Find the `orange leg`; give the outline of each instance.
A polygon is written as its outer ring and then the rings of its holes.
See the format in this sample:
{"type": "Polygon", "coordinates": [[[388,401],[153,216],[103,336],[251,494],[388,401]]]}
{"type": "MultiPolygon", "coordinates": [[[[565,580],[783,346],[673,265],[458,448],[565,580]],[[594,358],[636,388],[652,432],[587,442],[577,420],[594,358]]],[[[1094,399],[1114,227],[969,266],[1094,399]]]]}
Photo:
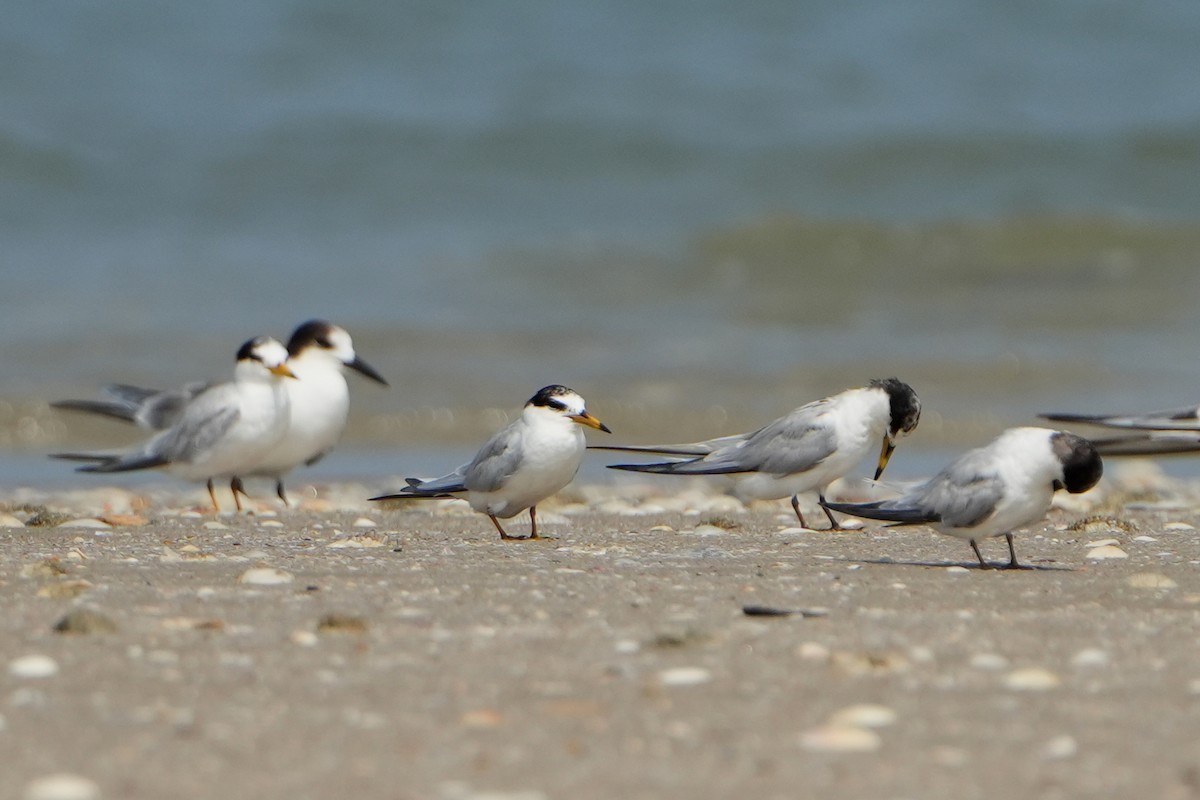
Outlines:
{"type": "Polygon", "coordinates": [[[500,534],[502,540],[517,540],[521,537],[514,537],[507,534],[497,519],[494,515],[488,514],[489,518],[492,522],[500,534]]]}
{"type": "Polygon", "coordinates": [[[235,476],[231,479],[230,486],[237,510],[242,512],[243,508],[240,500],[239,493],[249,498],[249,495],[245,491],[243,483],[240,477],[235,476]]]}
{"type": "Polygon", "coordinates": [[[791,504],[796,514],[802,528],[807,528],[807,526],[800,510],[799,503],[797,495],[793,495],[791,499],[791,504]]]}

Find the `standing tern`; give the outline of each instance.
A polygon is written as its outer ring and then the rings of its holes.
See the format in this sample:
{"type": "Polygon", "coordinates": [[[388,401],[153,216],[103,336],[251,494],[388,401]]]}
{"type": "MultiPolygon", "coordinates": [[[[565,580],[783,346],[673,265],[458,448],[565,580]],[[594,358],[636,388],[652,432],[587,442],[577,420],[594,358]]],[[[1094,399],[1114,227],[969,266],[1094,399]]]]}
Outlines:
{"type": "Polygon", "coordinates": [[[253,470],[239,477],[262,476],[275,479],[277,496],[288,505],[283,479],[288,472],[300,465],[311,465],[328,453],[338,442],[347,424],[349,408],[349,392],[343,369],[349,368],[384,386],[389,384],[377,371],[356,354],[351,337],[344,329],[324,320],[312,320],[299,326],[288,341],[288,366],[299,380],[286,382],[289,405],[287,430],[281,440],[253,470]]]}
{"type": "Polygon", "coordinates": [[[1014,548],[1013,530],[1040,520],[1050,508],[1053,493],[1060,488],[1076,494],[1090,489],[1102,478],[1102,459],[1088,440],[1070,433],[1035,427],[1010,428],[989,444],[962,455],[934,477],[891,500],[861,504],[822,502],[826,508],[855,516],[907,524],[927,524],[948,535],[968,540],[982,568],[989,569],[976,543],[981,539],[1003,534],[1007,541],[1011,559],[1006,568],[1020,568],[1014,548]]]}
{"type": "Polygon", "coordinates": [[[584,399],[574,391],[562,385],[550,385],[539,390],[525,405],[519,417],[490,438],[471,462],[440,478],[424,481],[413,478],[406,479],[409,485],[399,492],[370,498],[374,500],[451,497],[464,494],[473,509],[488,516],[503,540],[537,539],[536,505],[563,488],[575,477],[585,452],[585,438],[576,423],[610,433],[610,429],[587,411],[584,399]],[[526,509],[530,510],[531,534],[527,537],[509,536],[497,518],[511,518],[526,509]]]}
{"type": "MultiPolygon", "coordinates": [[[[898,438],[913,431],[919,423],[921,403],[911,386],[895,378],[870,381],[867,387],[852,389],[802,406],[756,431],[687,444],[639,446],[596,446],[601,449],[683,456],[692,458],[651,463],[610,465],[611,469],[674,475],[730,475],[735,479],[737,494],[755,499],[780,499],[788,496],[801,526],[808,527],[800,510],[798,494],[816,490],[821,501],[829,484],[850,472],[879,440],[883,440],[874,479],[882,474],[894,450],[898,438]]],[[[823,509],[834,530],[841,528],[827,508],[823,509]]]]}
{"type": "MultiPolygon", "coordinates": [[[[245,494],[241,478],[260,476],[274,479],[277,496],[288,505],[283,479],[295,467],[314,464],[336,445],[348,423],[349,393],[344,374],[344,368],[352,369],[385,386],[388,382],[358,355],[348,331],[325,320],[311,320],[297,327],[287,343],[288,366],[299,380],[285,382],[289,403],[287,432],[276,446],[253,471],[235,477],[235,491],[245,494]]],[[[53,407],[92,413],[127,421],[149,430],[164,430],[174,425],[192,400],[212,385],[205,382],[194,382],[176,390],[155,390],[120,384],[105,387],[100,400],[69,400],[52,403],[53,407]]]]}
{"type": "Polygon", "coordinates": [[[56,454],[57,458],[94,462],[78,468],[82,472],[108,473],[160,468],[183,479],[205,481],[215,510],[219,511],[213,483],[216,478],[229,479],[236,506],[241,511],[239,474],[248,474],[286,434],[288,419],[288,394],[283,381],[295,377],[287,364],[288,351],[281,343],[271,337],[259,337],[246,342],[238,351],[233,380],[208,387],[185,405],[171,426],[155,435],[140,447],[124,452],[56,454]]]}

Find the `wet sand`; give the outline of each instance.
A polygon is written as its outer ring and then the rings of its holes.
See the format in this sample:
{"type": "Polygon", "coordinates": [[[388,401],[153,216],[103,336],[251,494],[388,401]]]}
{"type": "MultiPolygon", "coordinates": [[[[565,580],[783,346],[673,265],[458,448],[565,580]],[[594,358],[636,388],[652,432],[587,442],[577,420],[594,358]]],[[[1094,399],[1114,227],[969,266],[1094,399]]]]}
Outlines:
{"type": "MultiPolygon", "coordinates": [[[[13,517],[55,523],[103,515],[114,527],[0,528],[0,798],[273,798],[381,797],[444,800],[537,800],[555,798],[753,798],[1193,797],[1200,793],[1199,504],[1192,495],[1075,498],[1016,540],[1025,571],[981,571],[965,543],[916,528],[825,533],[800,530],[782,502],[750,507],[693,486],[659,498],[641,490],[586,487],[541,510],[543,541],[501,542],[487,520],[451,502],[383,509],[364,502],[364,486],[325,487],[299,509],[222,515],[179,514],[201,494],[158,490],[148,497],[120,490],[8,493],[13,517]],[[82,609],[100,616],[74,616],[87,633],[56,633],[57,621],[82,609]],[[807,611],[809,615],[749,616],[746,606],[807,611]],[[75,777],[56,786],[43,780],[59,772],[75,777]],[[1094,513],[1106,519],[1070,528],[1094,513]]],[[[1008,557],[1001,538],[981,547],[997,563],[1008,557]]]]}

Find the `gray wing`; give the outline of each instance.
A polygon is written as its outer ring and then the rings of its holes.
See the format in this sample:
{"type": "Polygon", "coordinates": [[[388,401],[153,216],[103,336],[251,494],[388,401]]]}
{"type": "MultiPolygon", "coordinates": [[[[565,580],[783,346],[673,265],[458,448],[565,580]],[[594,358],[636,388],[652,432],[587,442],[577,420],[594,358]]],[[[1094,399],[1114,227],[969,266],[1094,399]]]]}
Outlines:
{"type": "MultiPolygon", "coordinates": [[[[164,430],[173,426],[182,418],[186,408],[193,400],[212,387],[212,384],[201,382],[187,384],[180,389],[155,392],[145,395],[139,404],[134,421],[141,427],[157,430],[164,430]]],[[[136,389],[136,387],[108,387],[112,389],[117,388],[136,389]]]]}
{"type": "Polygon", "coordinates": [[[486,492],[495,491],[502,487],[519,466],[522,456],[520,442],[518,422],[501,430],[488,441],[465,469],[464,485],[469,490],[486,492]]]}
{"type": "Polygon", "coordinates": [[[703,462],[721,470],[756,471],[776,475],[803,473],[815,467],[831,455],[837,448],[836,434],[823,417],[828,403],[822,400],[800,408],[737,441],[733,441],[704,458],[703,462]]]}
{"type": "Polygon", "coordinates": [[[1200,407],[1194,406],[1185,407],[1145,413],[1130,414],[1092,415],[1061,413],[1042,414],[1041,417],[1052,421],[1088,424],[1116,428],[1140,430],[1165,430],[1200,431],[1200,407]]]}
{"type": "Polygon", "coordinates": [[[190,462],[200,454],[208,450],[227,433],[240,417],[240,410],[235,403],[230,402],[229,392],[221,390],[231,384],[222,384],[199,395],[189,404],[176,424],[150,441],[144,451],[160,455],[171,462],[190,462]]]}
{"type": "Polygon", "coordinates": [[[589,445],[587,449],[633,452],[641,452],[665,455],[692,456],[702,456],[707,455],[723,447],[743,441],[751,435],[742,433],[693,443],[646,445],[589,445]]]}
{"type": "Polygon", "coordinates": [[[106,416],[135,424],[139,427],[149,430],[166,430],[178,421],[188,403],[211,385],[203,382],[189,383],[178,390],[157,390],[122,384],[113,384],[103,388],[100,400],[68,400],[51,403],[54,407],[106,416]]]}
{"type": "Polygon", "coordinates": [[[897,500],[883,505],[905,506],[918,508],[930,514],[936,514],[946,526],[968,528],[979,524],[992,514],[1004,495],[1003,482],[990,466],[986,452],[977,450],[965,454],[927,482],[915,488],[897,500]]]}
{"type": "Polygon", "coordinates": [[[1200,434],[1177,431],[1159,431],[1133,436],[1116,437],[1090,440],[1101,456],[1145,456],[1195,453],[1200,450],[1200,434]]]}

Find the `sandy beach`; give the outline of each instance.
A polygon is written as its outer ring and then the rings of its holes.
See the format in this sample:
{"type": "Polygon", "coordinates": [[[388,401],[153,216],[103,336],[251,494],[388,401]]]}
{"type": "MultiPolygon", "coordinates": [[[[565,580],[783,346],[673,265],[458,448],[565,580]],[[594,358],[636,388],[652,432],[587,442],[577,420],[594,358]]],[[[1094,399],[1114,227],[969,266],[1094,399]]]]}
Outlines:
{"type": "MultiPolygon", "coordinates": [[[[299,508],[216,515],[187,511],[195,490],[11,492],[1,537],[0,793],[12,798],[319,798],[355,796],[444,800],[538,800],[554,798],[754,798],[1193,797],[1200,793],[1200,667],[1195,656],[1200,597],[1197,501],[1187,492],[1140,497],[1133,491],[1075,498],[1016,541],[1027,571],[981,571],[965,543],[920,529],[880,529],[831,533],[800,530],[783,503],[749,507],[697,485],[659,496],[638,487],[575,486],[539,515],[549,539],[501,543],[486,519],[451,501],[383,508],[366,503],[364,486],[323,486],[299,508]]],[[[996,563],[1007,558],[1002,538],[982,545],[996,563]]]]}

